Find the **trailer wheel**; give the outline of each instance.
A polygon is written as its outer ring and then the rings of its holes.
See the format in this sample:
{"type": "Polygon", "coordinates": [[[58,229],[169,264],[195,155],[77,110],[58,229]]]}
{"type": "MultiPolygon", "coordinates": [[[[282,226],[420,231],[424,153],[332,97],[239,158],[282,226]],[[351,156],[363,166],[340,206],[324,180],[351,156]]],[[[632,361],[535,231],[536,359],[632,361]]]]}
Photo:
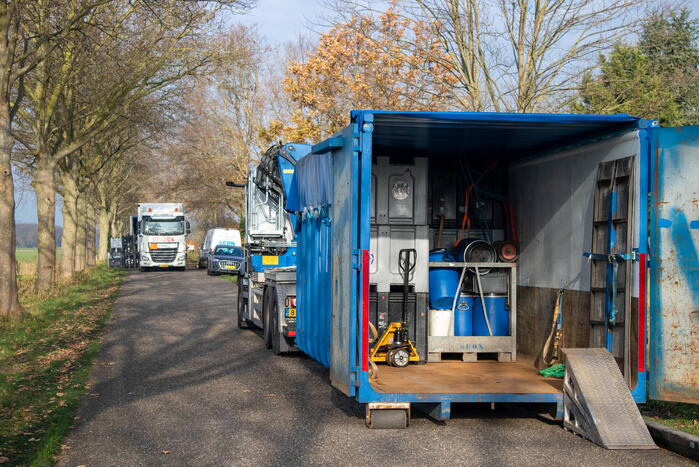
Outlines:
{"type": "Polygon", "coordinates": [[[245,306],[245,300],[242,296],[243,288],[241,282],[239,281],[238,285],[237,306],[238,304],[237,311],[237,324],[239,329],[248,329],[250,326],[248,322],[244,318],[245,306]]]}
{"type": "Polygon", "coordinates": [[[271,328],[272,350],[274,355],[281,355],[281,341],[282,337],[279,330],[279,316],[278,303],[276,293],[272,292],[272,299],[269,301],[271,302],[270,309],[272,311],[270,320],[271,324],[271,328]]]}
{"type": "Polygon", "coordinates": [[[271,314],[270,307],[269,290],[266,286],[263,295],[263,334],[264,344],[266,349],[272,349],[271,323],[271,314]]]}
{"type": "Polygon", "coordinates": [[[408,425],[408,418],[407,411],[403,409],[382,409],[378,410],[371,410],[366,420],[367,427],[371,429],[405,429],[408,425]]]}

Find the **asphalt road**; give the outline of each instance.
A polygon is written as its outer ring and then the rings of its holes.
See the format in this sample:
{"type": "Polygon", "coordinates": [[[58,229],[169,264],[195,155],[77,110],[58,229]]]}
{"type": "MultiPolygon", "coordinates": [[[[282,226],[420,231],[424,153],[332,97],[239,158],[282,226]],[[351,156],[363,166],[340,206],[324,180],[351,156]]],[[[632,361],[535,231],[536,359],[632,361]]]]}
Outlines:
{"type": "Polygon", "coordinates": [[[92,385],[80,409],[76,426],[67,438],[59,466],[143,466],[166,465],[201,466],[250,465],[470,465],[583,465],[696,465],[666,450],[642,451],[607,451],[563,430],[560,425],[538,417],[536,411],[500,405],[492,412],[489,407],[467,406],[453,411],[455,418],[441,424],[415,414],[408,430],[370,430],[364,427],[364,408],[330,387],[326,372],[321,366],[305,356],[276,357],[264,349],[260,333],[238,330],[233,323],[236,287],[221,278],[207,277],[204,271],[190,270],[182,272],[131,273],[127,278],[103,340],[103,346],[92,374],[92,385]]]}

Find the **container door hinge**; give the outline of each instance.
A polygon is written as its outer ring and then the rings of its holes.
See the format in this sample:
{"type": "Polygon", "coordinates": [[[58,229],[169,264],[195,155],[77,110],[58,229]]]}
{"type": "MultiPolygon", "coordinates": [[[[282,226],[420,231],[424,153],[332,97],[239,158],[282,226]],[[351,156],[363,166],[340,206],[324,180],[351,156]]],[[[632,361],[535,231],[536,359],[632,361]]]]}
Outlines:
{"type": "Polygon", "coordinates": [[[352,269],[359,270],[361,270],[361,262],[362,254],[361,250],[352,250],[352,256],[351,254],[352,260],[352,269]]]}
{"type": "Polygon", "coordinates": [[[625,261],[638,261],[638,252],[634,251],[630,253],[619,253],[609,254],[591,253],[587,252],[583,253],[584,257],[591,261],[602,261],[610,263],[619,263],[625,261]]]}

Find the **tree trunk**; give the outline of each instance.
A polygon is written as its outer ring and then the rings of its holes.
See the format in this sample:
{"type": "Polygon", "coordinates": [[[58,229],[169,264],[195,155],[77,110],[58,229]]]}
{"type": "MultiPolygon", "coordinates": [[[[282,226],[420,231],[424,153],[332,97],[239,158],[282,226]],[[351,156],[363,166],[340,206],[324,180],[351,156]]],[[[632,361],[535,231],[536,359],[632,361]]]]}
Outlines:
{"type": "Polygon", "coordinates": [[[63,207],[62,211],[63,217],[63,229],[61,245],[62,250],[61,261],[61,276],[65,279],[70,279],[73,275],[75,271],[75,258],[77,235],[77,223],[78,219],[77,210],[77,201],[78,191],[76,181],[69,174],[64,174],[62,178],[64,190],[63,195],[63,207]]]}
{"type": "Polygon", "coordinates": [[[98,219],[99,241],[97,256],[97,261],[100,263],[104,263],[107,261],[109,248],[110,228],[110,215],[105,208],[100,208],[97,213],[98,219]]]}
{"type": "Polygon", "coordinates": [[[55,196],[56,191],[55,180],[55,172],[56,166],[51,157],[45,154],[40,154],[37,166],[37,170],[33,184],[36,195],[38,227],[38,235],[37,242],[38,252],[36,286],[37,291],[49,290],[54,285],[55,279],[56,258],[55,196]]]}
{"type": "Polygon", "coordinates": [[[86,235],[86,243],[87,265],[90,266],[96,266],[96,216],[95,209],[88,204],[87,206],[86,227],[87,228],[86,235]]]}
{"type": "Polygon", "coordinates": [[[77,229],[75,255],[75,271],[79,272],[85,269],[87,252],[86,248],[87,234],[87,204],[84,193],[80,193],[77,199],[77,229]]]}
{"type": "Polygon", "coordinates": [[[13,141],[10,129],[11,122],[8,101],[0,103],[0,318],[7,317],[12,317],[20,315],[22,310],[19,304],[17,280],[17,267],[15,251],[16,245],[14,185],[11,167],[11,154],[13,141]]]}

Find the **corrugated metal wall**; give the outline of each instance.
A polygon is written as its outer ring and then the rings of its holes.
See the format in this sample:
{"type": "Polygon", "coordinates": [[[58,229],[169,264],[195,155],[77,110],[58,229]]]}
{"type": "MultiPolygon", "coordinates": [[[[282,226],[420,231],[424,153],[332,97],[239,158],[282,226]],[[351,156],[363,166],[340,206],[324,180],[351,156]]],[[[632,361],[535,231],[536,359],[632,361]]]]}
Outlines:
{"type": "Polygon", "coordinates": [[[297,286],[297,307],[299,311],[297,318],[297,346],[305,353],[325,366],[329,367],[330,343],[331,295],[331,268],[332,254],[330,217],[325,213],[312,214],[304,214],[299,238],[297,274],[299,280],[297,286]]]}

